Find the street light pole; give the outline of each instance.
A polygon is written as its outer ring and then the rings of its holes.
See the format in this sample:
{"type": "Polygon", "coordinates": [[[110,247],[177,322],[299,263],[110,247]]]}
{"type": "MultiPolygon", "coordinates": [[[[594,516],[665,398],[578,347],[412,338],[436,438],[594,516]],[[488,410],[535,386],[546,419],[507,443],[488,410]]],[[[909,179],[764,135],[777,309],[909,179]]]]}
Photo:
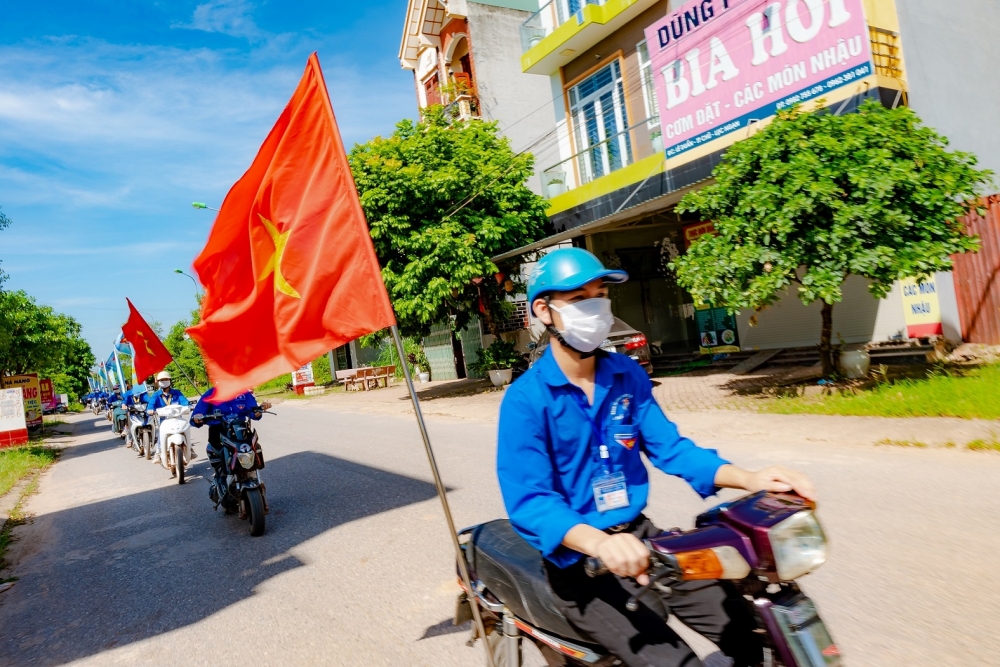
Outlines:
{"type": "Polygon", "coordinates": [[[194,277],[180,269],[174,269],[174,272],[178,274],[183,275],[191,279],[196,289],[196,300],[200,300],[200,291],[197,282],[194,277]]]}

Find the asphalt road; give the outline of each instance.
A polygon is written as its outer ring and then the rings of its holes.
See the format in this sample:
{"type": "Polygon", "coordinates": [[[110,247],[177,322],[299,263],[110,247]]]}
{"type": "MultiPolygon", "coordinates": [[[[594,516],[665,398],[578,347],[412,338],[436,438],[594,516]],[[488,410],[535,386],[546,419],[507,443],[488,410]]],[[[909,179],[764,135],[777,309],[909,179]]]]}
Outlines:
{"type": "MultiPolygon", "coordinates": [[[[405,417],[351,414],[284,403],[260,424],[271,512],[264,537],[250,538],[246,522],[212,511],[207,495],[203,438],[189,484],[176,486],[165,471],[137,458],[91,413],[75,417],[77,437],[28,504],[35,521],[20,528],[11,555],[17,585],[0,596],[0,665],[378,665],[439,666],[484,664],[480,650],[465,647],[466,633],[450,626],[455,590],[451,548],[414,421],[405,417]]],[[[777,446],[755,442],[705,442],[743,466],[780,462],[803,469],[816,479],[821,495],[820,514],[832,543],[831,561],[801,582],[818,603],[850,666],[1000,666],[1000,521],[998,511],[1000,456],[984,453],[827,445],[777,446]]],[[[495,425],[489,422],[436,419],[429,426],[459,526],[503,515],[493,470],[495,425]]],[[[661,525],[689,527],[703,503],[680,481],[655,474],[648,514],[661,525]]]]}

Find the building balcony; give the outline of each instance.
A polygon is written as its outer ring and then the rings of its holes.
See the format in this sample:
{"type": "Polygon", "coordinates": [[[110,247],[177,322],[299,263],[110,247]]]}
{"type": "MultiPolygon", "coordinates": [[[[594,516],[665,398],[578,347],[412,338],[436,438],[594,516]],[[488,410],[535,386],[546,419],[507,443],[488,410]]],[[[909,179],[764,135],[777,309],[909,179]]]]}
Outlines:
{"type": "Polygon", "coordinates": [[[459,120],[464,121],[481,118],[480,106],[478,98],[475,94],[469,93],[464,93],[456,95],[450,102],[445,104],[445,113],[454,120],[459,120]]]}
{"type": "Polygon", "coordinates": [[[549,0],[521,26],[522,54],[522,69],[525,73],[551,75],[650,7],[658,0],[549,0]]]}
{"type": "Polygon", "coordinates": [[[661,170],[664,157],[664,148],[658,120],[654,118],[642,121],[615,135],[606,138],[544,170],[541,174],[543,193],[553,209],[566,208],[569,202],[578,203],[630,184],[639,182],[651,174],[661,170]],[[643,165],[649,165],[643,172],[643,165]]]}

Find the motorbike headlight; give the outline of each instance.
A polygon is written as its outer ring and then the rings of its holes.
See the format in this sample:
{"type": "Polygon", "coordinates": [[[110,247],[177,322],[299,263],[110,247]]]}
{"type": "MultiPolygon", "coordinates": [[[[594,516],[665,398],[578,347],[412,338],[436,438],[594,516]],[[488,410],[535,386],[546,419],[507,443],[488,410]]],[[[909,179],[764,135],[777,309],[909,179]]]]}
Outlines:
{"type": "Polygon", "coordinates": [[[237,458],[241,466],[245,468],[245,469],[249,469],[253,467],[255,460],[255,453],[252,451],[248,452],[242,452],[237,454],[237,458]]]}
{"type": "Polygon", "coordinates": [[[790,581],[805,575],[817,568],[825,562],[827,557],[827,542],[822,527],[811,510],[803,510],[780,522],[769,530],[768,534],[779,578],[784,581],[790,581]]]}

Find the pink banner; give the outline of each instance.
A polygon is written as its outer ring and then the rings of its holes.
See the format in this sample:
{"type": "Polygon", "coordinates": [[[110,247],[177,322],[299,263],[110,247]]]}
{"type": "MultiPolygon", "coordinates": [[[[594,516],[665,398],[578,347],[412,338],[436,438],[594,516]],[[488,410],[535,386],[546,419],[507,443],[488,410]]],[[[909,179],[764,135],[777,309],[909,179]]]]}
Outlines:
{"type": "Polygon", "coordinates": [[[693,0],[646,29],[666,156],[672,157],[774,115],[778,110],[800,102],[824,97],[829,92],[873,74],[869,36],[861,0],[693,0]]]}

